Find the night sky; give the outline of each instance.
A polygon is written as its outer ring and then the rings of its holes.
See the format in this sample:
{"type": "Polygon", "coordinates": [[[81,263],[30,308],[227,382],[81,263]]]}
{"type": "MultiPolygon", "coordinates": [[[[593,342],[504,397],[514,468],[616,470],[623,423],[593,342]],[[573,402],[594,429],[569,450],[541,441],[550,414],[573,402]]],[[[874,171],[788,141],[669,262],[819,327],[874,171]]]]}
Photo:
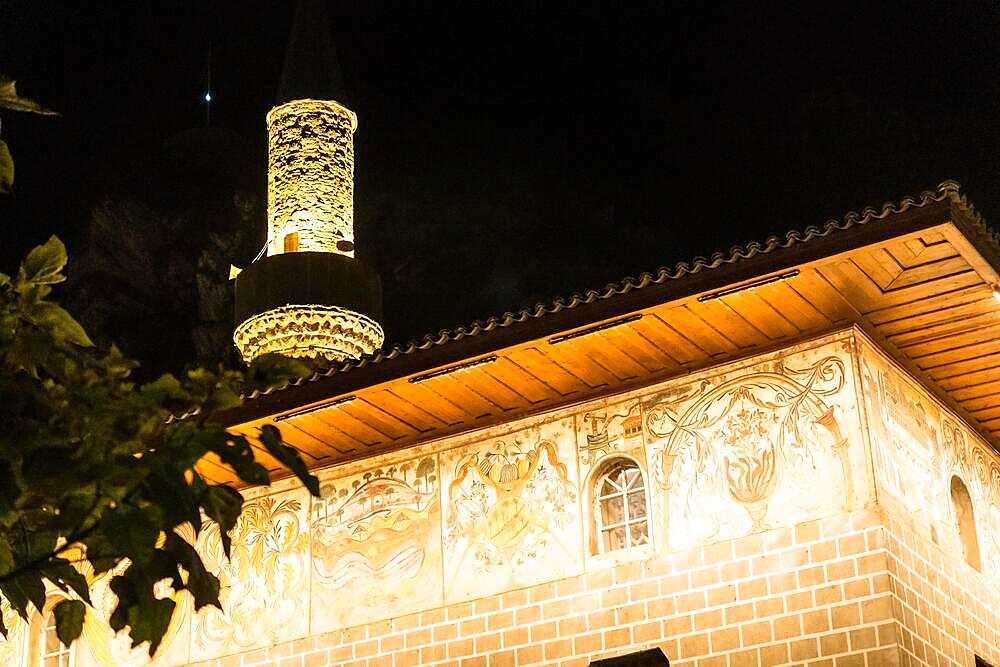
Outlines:
{"type": "MultiPolygon", "coordinates": [[[[945,178],[959,179],[988,220],[1000,220],[1000,5],[984,2],[964,6],[810,3],[761,10],[659,2],[416,3],[331,0],[328,11],[350,105],[358,114],[356,216],[359,255],[383,274],[388,340],[406,339],[755,240],[935,186],[945,178]]],[[[293,3],[141,2],[68,3],[43,0],[1,0],[0,5],[0,71],[19,80],[19,92],[63,113],[56,119],[4,114],[3,135],[18,162],[16,195],[0,201],[3,271],[53,231],[67,240],[72,261],[95,243],[94,210],[123,210],[119,232],[157,241],[149,255],[198,256],[212,234],[245,236],[227,261],[244,266],[263,240],[266,156],[264,115],[274,102],[293,3]],[[212,133],[184,132],[205,125],[204,95],[208,42],[212,42],[212,133]]],[[[175,369],[194,359],[185,335],[199,316],[197,301],[181,296],[192,281],[179,260],[133,265],[134,282],[148,284],[150,311],[139,314],[111,302],[93,324],[101,341],[128,341],[127,351],[153,369],[175,369]],[[161,339],[135,333],[155,326],[161,339]]],[[[100,300],[115,289],[75,287],[84,301],[100,300]]]]}

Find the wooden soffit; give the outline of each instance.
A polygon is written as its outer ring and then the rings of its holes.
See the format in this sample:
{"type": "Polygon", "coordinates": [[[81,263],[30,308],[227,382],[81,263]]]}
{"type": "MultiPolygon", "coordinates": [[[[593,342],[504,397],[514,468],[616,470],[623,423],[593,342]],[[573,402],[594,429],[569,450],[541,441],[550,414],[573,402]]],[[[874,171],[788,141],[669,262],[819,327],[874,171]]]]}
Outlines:
{"type": "MultiPolygon", "coordinates": [[[[384,351],[360,362],[345,364],[292,385],[254,395],[226,417],[233,430],[253,437],[264,423],[278,423],[287,442],[300,450],[310,465],[321,468],[648,384],[848,326],[859,326],[997,446],[1000,442],[1000,307],[991,290],[1000,280],[1000,244],[952,181],[938,189],[816,227],[625,281],[608,288],[499,317],[384,351]]],[[[231,479],[223,467],[204,459],[201,471],[214,480],[231,479]]],[[[276,472],[280,466],[261,450],[261,458],[276,472]]]]}

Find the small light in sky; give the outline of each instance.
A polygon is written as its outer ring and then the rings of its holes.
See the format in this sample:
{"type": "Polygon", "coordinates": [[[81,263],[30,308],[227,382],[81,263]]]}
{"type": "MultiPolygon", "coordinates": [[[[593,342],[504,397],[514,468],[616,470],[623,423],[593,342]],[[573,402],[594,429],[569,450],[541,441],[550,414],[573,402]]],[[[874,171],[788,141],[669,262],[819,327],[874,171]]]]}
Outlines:
{"type": "Polygon", "coordinates": [[[212,100],[212,96],[210,92],[206,92],[204,98],[205,101],[210,103],[212,100]]]}

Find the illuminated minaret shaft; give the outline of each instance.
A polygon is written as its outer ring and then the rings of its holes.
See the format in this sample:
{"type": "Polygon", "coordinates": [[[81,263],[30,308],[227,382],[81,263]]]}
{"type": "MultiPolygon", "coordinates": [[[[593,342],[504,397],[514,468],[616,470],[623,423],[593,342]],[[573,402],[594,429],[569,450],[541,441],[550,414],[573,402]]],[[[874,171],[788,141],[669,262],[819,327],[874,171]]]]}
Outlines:
{"type": "Polygon", "coordinates": [[[273,108],[267,117],[269,139],[268,190],[268,255],[299,251],[332,252],[354,257],[354,208],[353,195],[354,163],[353,134],[357,126],[357,118],[353,111],[334,101],[296,100],[273,108]]]}
{"type": "Polygon", "coordinates": [[[333,98],[343,95],[322,4],[317,0],[302,0],[297,10],[284,71],[279,104],[268,113],[268,223],[266,256],[240,272],[236,282],[236,326],[234,341],[247,363],[266,352],[295,357],[320,357],[336,361],[361,357],[381,347],[385,336],[377,321],[381,314],[381,287],[377,274],[354,258],[354,158],[353,135],[358,123],[355,113],[333,98]]]}

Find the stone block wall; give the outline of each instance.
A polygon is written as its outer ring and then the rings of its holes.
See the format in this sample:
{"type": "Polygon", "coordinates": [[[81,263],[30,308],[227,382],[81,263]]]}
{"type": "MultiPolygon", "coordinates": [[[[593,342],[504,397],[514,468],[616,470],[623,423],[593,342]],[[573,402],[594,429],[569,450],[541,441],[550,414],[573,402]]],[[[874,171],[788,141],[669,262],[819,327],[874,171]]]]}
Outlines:
{"type": "Polygon", "coordinates": [[[625,563],[603,570],[382,621],[313,636],[215,660],[196,663],[198,667],[408,667],[416,665],[452,665],[458,667],[495,667],[521,665],[556,665],[584,667],[592,660],[659,646],[678,667],[712,667],[756,665],[808,665],[818,667],[899,665],[899,627],[893,616],[891,579],[885,534],[878,511],[860,510],[678,552],[660,559],[625,563]]]}

